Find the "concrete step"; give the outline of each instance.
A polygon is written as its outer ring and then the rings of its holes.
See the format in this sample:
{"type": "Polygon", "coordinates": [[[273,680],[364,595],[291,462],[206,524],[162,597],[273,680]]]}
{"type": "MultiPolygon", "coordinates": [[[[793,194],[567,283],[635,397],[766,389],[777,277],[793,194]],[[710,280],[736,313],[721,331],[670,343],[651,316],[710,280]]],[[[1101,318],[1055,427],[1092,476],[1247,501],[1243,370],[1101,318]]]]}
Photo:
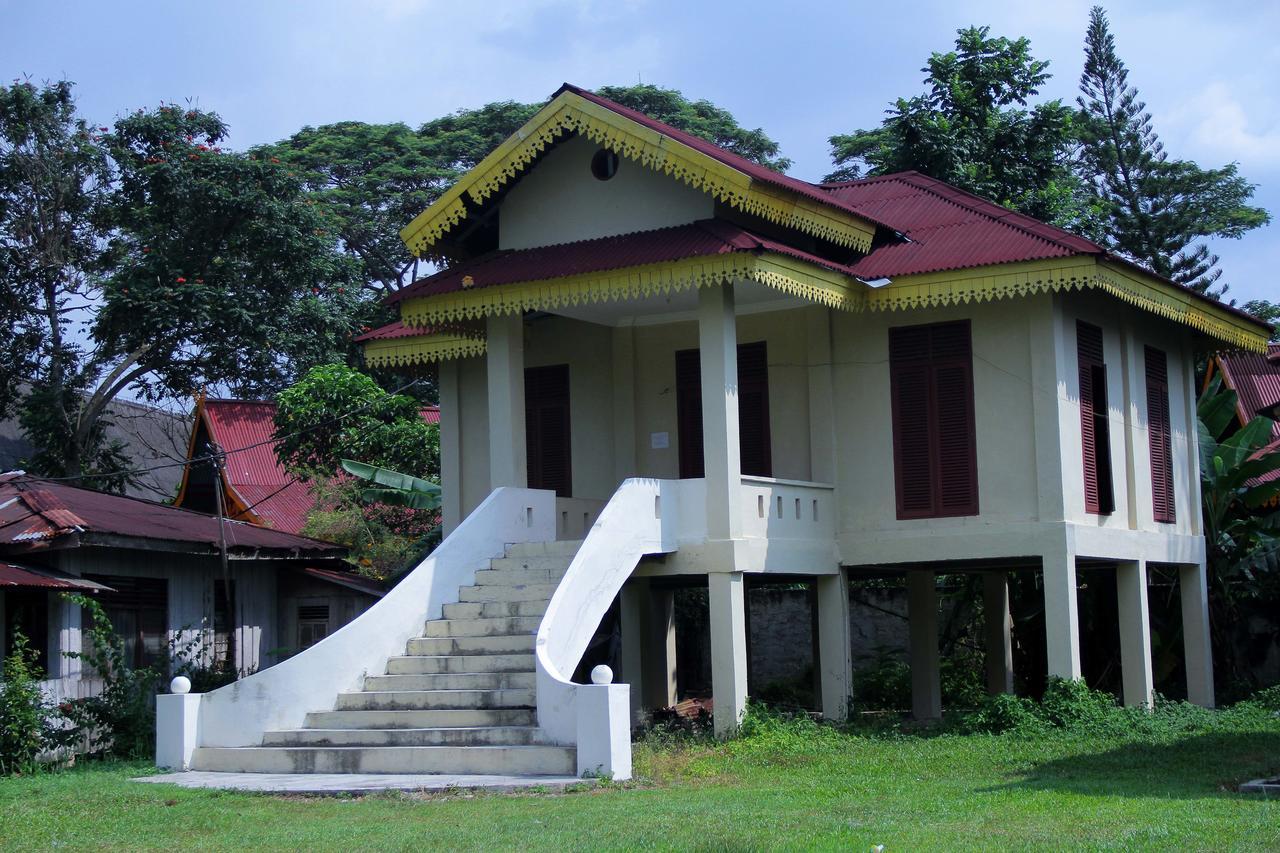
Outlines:
{"type": "Polygon", "coordinates": [[[533,654],[466,654],[462,655],[412,655],[392,657],[388,660],[387,675],[420,675],[442,673],[521,672],[535,672],[535,659],[533,654]]]}
{"type": "Polygon", "coordinates": [[[443,619],[468,619],[516,616],[540,616],[544,614],[549,603],[546,599],[534,601],[502,601],[450,603],[443,606],[443,619]]]}
{"type": "Polygon", "coordinates": [[[555,592],[557,583],[531,583],[516,585],[481,585],[460,587],[459,594],[459,602],[534,601],[549,602],[555,592]]]}
{"type": "Polygon", "coordinates": [[[406,728],[398,729],[302,729],[264,733],[263,746],[481,746],[504,745],[528,745],[545,743],[545,737],[537,726],[496,726],[489,727],[406,728]]]}
{"type": "Polygon", "coordinates": [[[491,559],[489,570],[502,571],[514,571],[521,570],[550,572],[554,576],[563,576],[572,562],[572,556],[533,556],[509,556],[491,559]]]}
{"type": "Polygon", "coordinates": [[[338,694],[334,710],[401,710],[532,708],[536,706],[535,690],[530,687],[516,689],[474,690],[459,689],[441,690],[366,691],[338,694]]]}
{"type": "Polygon", "coordinates": [[[443,673],[439,674],[392,674],[377,676],[367,676],[364,683],[364,690],[373,692],[435,690],[485,690],[508,689],[531,689],[535,687],[536,676],[533,671],[519,672],[443,673]]]}
{"type": "Polygon", "coordinates": [[[286,747],[196,748],[192,758],[192,769],[204,771],[278,773],[420,773],[517,774],[572,774],[576,772],[576,753],[572,747],[538,745],[534,746],[402,746],[380,747],[286,747]]]}
{"type": "Polygon", "coordinates": [[[459,727],[530,726],[535,724],[535,711],[528,709],[439,709],[435,710],[339,710],[307,713],[304,719],[304,727],[319,729],[394,729],[459,727]]]}
{"type": "Polygon", "coordinates": [[[553,555],[573,557],[580,548],[583,540],[559,540],[547,542],[509,544],[506,548],[506,556],[513,557],[553,555]]]}
{"type": "Polygon", "coordinates": [[[422,637],[410,639],[407,644],[407,654],[411,656],[416,655],[474,655],[527,653],[533,650],[536,637],[533,633],[525,635],[451,638],[422,637]]]}
{"type": "Polygon", "coordinates": [[[524,616],[520,617],[501,617],[457,620],[443,619],[429,621],[425,625],[425,637],[434,638],[493,637],[536,633],[542,620],[542,616],[524,616]]]}
{"type": "Polygon", "coordinates": [[[541,568],[509,568],[507,569],[485,569],[475,572],[474,579],[474,586],[526,586],[532,584],[556,586],[564,576],[564,571],[541,568]]]}

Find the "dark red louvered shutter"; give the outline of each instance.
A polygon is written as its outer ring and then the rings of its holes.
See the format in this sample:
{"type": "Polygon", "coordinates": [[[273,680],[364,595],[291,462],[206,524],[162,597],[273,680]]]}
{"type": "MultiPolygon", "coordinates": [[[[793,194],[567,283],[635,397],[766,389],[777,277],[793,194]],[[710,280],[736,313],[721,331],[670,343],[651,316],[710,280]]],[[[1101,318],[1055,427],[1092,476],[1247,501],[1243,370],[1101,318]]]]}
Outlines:
{"type": "Polygon", "coordinates": [[[1077,339],[1079,386],[1079,399],[1081,419],[1085,505],[1086,512],[1100,513],[1097,448],[1097,437],[1095,429],[1096,410],[1094,380],[1095,368],[1103,363],[1102,329],[1078,320],[1077,325],[1077,339]]]}
{"type": "Polygon", "coordinates": [[[530,488],[551,490],[561,497],[571,497],[572,485],[569,384],[569,368],[567,364],[525,369],[526,428],[526,445],[528,472],[528,484],[530,488]]]}
{"type": "Polygon", "coordinates": [[[969,326],[968,322],[890,329],[890,376],[898,518],[919,518],[978,514],[978,499],[973,400],[972,361],[969,326]]]}
{"type": "Polygon", "coordinates": [[[679,478],[684,479],[695,479],[705,476],[701,398],[700,354],[698,349],[679,351],[675,352],[677,428],[679,478]]]}
{"type": "Polygon", "coordinates": [[[1167,357],[1163,351],[1147,346],[1145,350],[1145,373],[1147,396],[1148,426],[1153,502],[1153,515],[1155,522],[1172,523],[1176,521],[1167,374],[1167,357]]]}

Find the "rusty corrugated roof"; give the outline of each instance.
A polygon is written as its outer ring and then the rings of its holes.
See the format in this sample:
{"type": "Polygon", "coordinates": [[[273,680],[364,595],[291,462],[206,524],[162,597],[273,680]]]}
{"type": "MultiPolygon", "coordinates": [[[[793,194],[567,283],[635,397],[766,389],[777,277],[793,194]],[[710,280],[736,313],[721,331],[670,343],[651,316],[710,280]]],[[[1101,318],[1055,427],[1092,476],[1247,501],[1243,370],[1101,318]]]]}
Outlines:
{"type": "Polygon", "coordinates": [[[91,592],[114,591],[109,587],[97,582],[81,578],[48,568],[18,565],[10,562],[0,561],[0,588],[52,589],[91,592]]]}
{"type": "MultiPolygon", "coordinates": [[[[141,499],[104,493],[20,474],[0,475],[0,545],[27,546],[75,535],[92,538],[98,535],[105,535],[190,543],[207,547],[213,553],[220,541],[218,520],[213,516],[141,499]]],[[[245,522],[229,521],[224,524],[229,553],[260,552],[277,556],[342,556],[344,547],[245,522]]]]}

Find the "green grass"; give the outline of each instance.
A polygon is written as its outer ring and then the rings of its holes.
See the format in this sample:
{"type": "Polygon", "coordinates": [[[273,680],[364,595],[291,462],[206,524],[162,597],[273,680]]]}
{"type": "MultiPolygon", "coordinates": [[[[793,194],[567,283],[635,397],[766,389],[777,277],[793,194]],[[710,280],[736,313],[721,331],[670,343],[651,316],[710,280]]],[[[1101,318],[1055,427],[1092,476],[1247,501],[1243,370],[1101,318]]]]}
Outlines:
{"type": "Polygon", "coordinates": [[[887,850],[1036,849],[1280,849],[1280,802],[1233,792],[1240,781],[1280,772],[1280,720],[1267,713],[1232,714],[1207,715],[1187,726],[1155,726],[1149,731],[1121,736],[1059,731],[1037,735],[854,736],[803,722],[767,721],[747,737],[721,745],[692,741],[636,746],[639,782],[565,794],[376,795],[357,799],[286,797],[190,790],[127,781],[150,770],[143,765],[91,764],[60,773],[0,780],[0,846],[5,849],[94,848],[486,849],[671,848],[835,848],[858,851],[883,843],[887,850]]]}

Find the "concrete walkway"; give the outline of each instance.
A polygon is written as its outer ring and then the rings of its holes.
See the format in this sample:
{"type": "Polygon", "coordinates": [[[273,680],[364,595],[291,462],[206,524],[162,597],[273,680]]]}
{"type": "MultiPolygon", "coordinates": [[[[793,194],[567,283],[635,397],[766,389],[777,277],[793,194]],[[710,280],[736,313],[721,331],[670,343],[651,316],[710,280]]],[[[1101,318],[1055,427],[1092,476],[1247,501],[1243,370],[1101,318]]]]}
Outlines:
{"type": "Polygon", "coordinates": [[[136,782],[176,785],[187,788],[221,789],[288,794],[313,794],[334,795],[369,793],[388,790],[437,792],[452,789],[477,789],[499,792],[533,789],[560,791],[571,785],[594,784],[594,780],[565,776],[526,776],[443,774],[278,774],[187,771],[135,778],[136,782]]]}

